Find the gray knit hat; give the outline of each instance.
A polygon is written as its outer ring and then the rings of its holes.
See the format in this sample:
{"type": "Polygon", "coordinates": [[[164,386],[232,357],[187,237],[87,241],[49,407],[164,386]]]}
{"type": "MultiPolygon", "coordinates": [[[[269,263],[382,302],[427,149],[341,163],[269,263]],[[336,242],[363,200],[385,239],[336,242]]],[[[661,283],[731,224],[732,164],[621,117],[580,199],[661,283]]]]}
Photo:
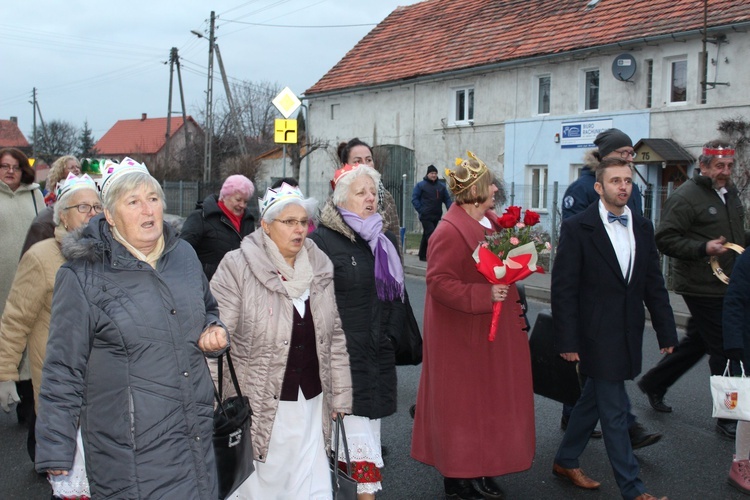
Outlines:
{"type": "Polygon", "coordinates": [[[612,128],[604,131],[598,134],[593,143],[597,146],[601,158],[603,158],[613,151],[623,147],[634,147],[630,137],[619,129],[612,128]]]}

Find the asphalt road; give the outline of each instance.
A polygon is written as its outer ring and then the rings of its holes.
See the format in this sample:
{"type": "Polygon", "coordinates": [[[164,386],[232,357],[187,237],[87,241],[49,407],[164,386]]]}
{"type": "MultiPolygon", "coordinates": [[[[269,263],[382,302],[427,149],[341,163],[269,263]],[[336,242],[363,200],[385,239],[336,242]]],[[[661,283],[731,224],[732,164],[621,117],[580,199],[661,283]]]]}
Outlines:
{"type": "MultiPolygon", "coordinates": [[[[641,477],[650,493],[659,496],[667,495],[671,499],[734,499],[747,498],[728,485],[726,480],[734,449],[733,442],[723,439],[714,431],[708,382],[707,362],[703,361],[681,379],[667,395],[667,402],[675,408],[672,414],[663,414],[653,411],[634,383],[627,383],[633,408],[641,423],[651,430],[662,432],[665,436],[658,444],[636,451],[641,467],[641,477]]],[[[601,440],[591,440],[582,458],[582,467],[590,477],[602,482],[601,490],[592,492],[580,490],[552,476],[551,470],[553,458],[562,436],[559,426],[561,404],[535,396],[536,422],[536,456],[531,470],[499,478],[509,499],[615,499],[620,498],[601,440]]],[[[443,499],[442,478],[436,470],[409,458],[412,421],[407,411],[416,398],[420,367],[399,367],[399,411],[382,422],[382,440],[388,451],[383,483],[385,489],[377,496],[379,500],[414,500],[443,499]]],[[[0,412],[0,499],[49,499],[50,490],[44,479],[36,475],[25,451],[25,430],[15,422],[15,413],[7,414],[0,412]]],[[[407,285],[415,312],[421,325],[425,286],[423,278],[407,277],[407,285]]],[[[645,333],[644,368],[652,367],[660,358],[653,330],[648,326],[645,333]]],[[[530,302],[530,319],[532,323],[540,310],[547,308],[547,304],[530,302]]]]}

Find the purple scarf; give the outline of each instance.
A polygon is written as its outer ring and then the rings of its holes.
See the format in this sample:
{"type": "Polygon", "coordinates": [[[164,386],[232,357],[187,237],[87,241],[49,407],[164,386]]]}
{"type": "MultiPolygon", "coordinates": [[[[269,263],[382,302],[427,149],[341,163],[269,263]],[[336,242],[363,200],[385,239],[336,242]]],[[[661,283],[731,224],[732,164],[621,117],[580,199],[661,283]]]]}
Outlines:
{"type": "Polygon", "coordinates": [[[346,224],[367,242],[375,258],[375,274],[377,295],[380,300],[392,301],[397,298],[404,299],[404,272],[397,249],[382,231],[383,225],[382,216],[378,213],[364,219],[357,215],[340,207],[337,207],[346,224]]]}

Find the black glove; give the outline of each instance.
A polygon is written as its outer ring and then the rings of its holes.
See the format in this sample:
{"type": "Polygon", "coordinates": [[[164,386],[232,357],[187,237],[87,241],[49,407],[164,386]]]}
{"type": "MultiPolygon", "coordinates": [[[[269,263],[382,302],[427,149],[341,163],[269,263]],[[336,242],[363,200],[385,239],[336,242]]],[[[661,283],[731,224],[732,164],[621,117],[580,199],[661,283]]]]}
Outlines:
{"type": "Polygon", "coordinates": [[[734,348],[732,349],[725,349],[724,354],[729,360],[736,361],[743,361],[743,355],[744,351],[740,348],[734,348]]]}

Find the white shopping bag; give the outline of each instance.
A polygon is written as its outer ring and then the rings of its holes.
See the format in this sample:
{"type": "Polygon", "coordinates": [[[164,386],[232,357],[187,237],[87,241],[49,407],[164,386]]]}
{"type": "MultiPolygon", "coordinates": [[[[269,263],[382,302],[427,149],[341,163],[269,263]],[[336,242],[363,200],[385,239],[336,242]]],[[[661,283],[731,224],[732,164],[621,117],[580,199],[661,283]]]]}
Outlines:
{"type": "Polygon", "coordinates": [[[712,417],[736,420],[746,420],[750,421],[750,378],[745,376],[744,366],[740,363],[742,370],[742,377],[736,377],[729,376],[729,370],[730,362],[729,360],[723,376],[714,375],[710,377],[710,384],[713,404],[712,417]]]}

